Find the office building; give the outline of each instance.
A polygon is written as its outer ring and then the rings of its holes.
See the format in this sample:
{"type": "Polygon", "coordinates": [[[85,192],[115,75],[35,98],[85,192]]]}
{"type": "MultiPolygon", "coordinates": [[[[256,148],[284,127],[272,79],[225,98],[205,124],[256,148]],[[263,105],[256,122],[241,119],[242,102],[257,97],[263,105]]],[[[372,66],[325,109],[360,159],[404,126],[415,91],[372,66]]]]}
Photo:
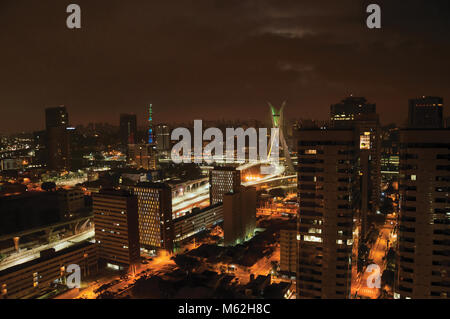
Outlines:
{"type": "Polygon", "coordinates": [[[33,132],[33,144],[32,146],[34,150],[34,155],[33,164],[35,165],[44,166],[47,162],[47,152],[46,147],[47,143],[46,138],[46,130],[41,130],[43,131],[39,131],[33,132]]]}
{"type": "Polygon", "coordinates": [[[226,193],[233,192],[237,190],[241,183],[241,179],[240,172],[233,167],[226,166],[228,167],[215,167],[210,173],[209,180],[210,186],[210,204],[213,205],[223,201],[223,197],[226,193]]]}
{"type": "Polygon", "coordinates": [[[342,129],[350,129],[354,131],[355,145],[360,145],[355,150],[355,155],[358,159],[358,164],[362,174],[360,180],[361,196],[359,216],[361,220],[360,236],[364,239],[367,234],[366,232],[371,222],[380,209],[381,187],[381,139],[382,133],[378,114],[376,112],[376,105],[367,102],[366,98],[350,96],[338,104],[332,105],[330,114],[331,122],[331,128],[342,129]]]}
{"type": "Polygon", "coordinates": [[[68,265],[78,265],[80,269],[81,280],[86,277],[95,274],[98,270],[98,254],[97,245],[86,241],[58,251],[52,249],[42,252],[39,258],[8,268],[4,270],[0,271],[0,299],[20,299],[35,298],[49,290],[52,287],[65,284],[69,274],[67,271],[68,265]]]}
{"type": "Polygon", "coordinates": [[[128,144],[136,144],[137,142],[137,118],[135,114],[121,114],[120,117],[120,140],[123,147],[127,147],[128,144]]]}
{"type": "Polygon", "coordinates": [[[227,193],[223,196],[223,208],[224,222],[223,226],[224,234],[224,244],[227,246],[233,246],[237,244],[240,244],[253,237],[256,226],[256,188],[240,186],[235,192],[227,193]]]}
{"type": "Polygon", "coordinates": [[[126,191],[122,190],[100,190],[100,192],[92,194],[93,200],[93,206],[96,242],[99,244],[99,256],[109,267],[117,269],[125,269],[129,266],[139,261],[140,254],[139,243],[138,210],[137,198],[126,191]]]}
{"type": "Polygon", "coordinates": [[[160,124],[155,127],[156,141],[156,150],[160,152],[166,152],[170,151],[171,147],[170,138],[170,129],[168,125],[164,124],[160,124]]]}
{"type": "Polygon", "coordinates": [[[67,111],[63,105],[59,107],[49,108],[45,109],[46,125],[46,138],[47,160],[47,168],[54,170],[63,170],[69,168],[70,156],[69,136],[68,133],[67,128],[69,120],[67,111]]]}
{"type": "Polygon", "coordinates": [[[298,253],[297,248],[297,230],[295,226],[290,229],[282,229],[280,232],[280,272],[282,276],[290,278],[296,278],[298,253]]]}
{"type": "Polygon", "coordinates": [[[82,189],[78,187],[68,189],[66,188],[60,188],[57,192],[58,196],[59,208],[61,215],[61,220],[68,219],[74,217],[78,213],[85,209],[85,204],[84,193],[82,189]]]}
{"type": "Polygon", "coordinates": [[[366,114],[371,114],[376,113],[376,105],[374,104],[367,103],[367,100],[363,97],[355,97],[351,96],[344,99],[339,103],[331,105],[330,110],[330,119],[334,122],[334,126],[338,127],[341,125],[348,126],[347,122],[356,120],[358,116],[366,114]]]}
{"type": "Polygon", "coordinates": [[[359,197],[354,193],[358,188],[354,186],[358,170],[355,158],[359,140],[356,144],[354,130],[338,130],[307,129],[299,131],[298,156],[298,195],[299,201],[298,230],[299,242],[298,249],[297,298],[311,298],[338,299],[350,297],[354,219],[356,211],[354,199],[359,197]]]}
{"type": "Polygon", "coordinates": [[[438,129],[444,127],[443,116],[443,98],[437,97],[423,96],[425,97],[414,99],[409,100],[408,127],[410,128],[419,128],[438,129]]]}
{"type": "Polygon", "coordinates": [[[130,165],[138,169],[152,170],[156,170],[156,153],[152,145],[148,144],[128,144],[128,161],[130,165]]]}
{"type": "Polygon", "coordinates": [[[149,250],[162,249],[172,252],[173,248],[174,232],[172,217],[172,192],[171,187],[163,183],[156,183],[144,182],[132,187],[132,193],[138,198],[139,225],[140,243],[141,247],[149,250]]]}
{"type": "Polygon", "coordinates": [[[50,225],[62,221],[62,213],[59,207],[58,192],[22,192],[18,187],[15,191],[9,187],[8,193],[0,197],[0,236],[16,233],[50,225]],[[16,193],[10,193],[14,191],[16,193]]]}
{"type": "Polygon", "coordinates": [[[173,221],[174,229],[174,242],[181,242],[188,239],[197,234],[208,229],[210,229],[217,225],[223,221],[223,203],[218,203],[216,204],[202,209],[196,208],[193,209],[192,212],[179,218],[177,218],[173,221]]]}
{"type": "Polygon", "coordinates": [[[400,130],[394,125],[390,125],[382,128],[381,147],[381,170],[384,181],[389,181],[395,178],[397,178],[399,169],[399,134],[400,130]]]}
{"type": "Polygon", "coordinates": [[[1,159],[0,162],[0,170],[3,171],[13,170],[17,170],[21,168],[21,163],[20,159],[1,159]]]}
{"type": "Polygon", "coordinates": [[[381,185],[381,150],[380,127],[377,120],[373,122],[367,121],[358,121],[354,129],[355,139],[355,154],[357,161],[358,176],[354,180],[358,179],[360,188],[359,195],[360,200],[358,205],[360,209],[359,217],[361,226],[360,233],[360,238],[365,239],[368,229],[376,214],[378,214],[380,209],[381,185]]]}
{"type": "Polygon", "coordinates": [[[450,129],[407,129],[400,132],[400,211],[398,219],[397,264],[395,283],[395,298],[403,298],[424,299],[433,298],[450,298],[450,258],[449,251],[450,163],[450,129]]]}

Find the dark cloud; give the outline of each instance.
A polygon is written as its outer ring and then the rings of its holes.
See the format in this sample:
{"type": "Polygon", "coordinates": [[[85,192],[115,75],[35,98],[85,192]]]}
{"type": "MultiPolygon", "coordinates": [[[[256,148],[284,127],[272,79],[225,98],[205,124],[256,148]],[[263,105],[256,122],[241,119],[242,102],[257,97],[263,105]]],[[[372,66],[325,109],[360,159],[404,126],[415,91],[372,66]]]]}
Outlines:
{"type": "Polygon", "coordinates": [[[450,46],[449,1],[375,1],[382,6],[382,30],[368,30],[365,26],[367,1],[351,0],[333,1],[261,0],[122,1],[116,0],[40,1],[2,0],[0,4],[0,106],[2,110],[0,132],[37,129],[44,127],[43,110],[46,106],[65,104],[69,110],[72,124],[103,121],[117,122],[119,112],[136,112],[143,124],[147,103],[154,103],[156,121],[178,121],[199,118],[263,118],[268,100],[278,103],[288,99],[288,116],[326,118],[330,105],[348,94],[363,95],[377,104],[384,122],[404,120],[407,98],[427,94],[449,97],[450,46]],[[72,31],[65,28],[66,6],[74,1],[82,6],[82,30],[72,31]]]}

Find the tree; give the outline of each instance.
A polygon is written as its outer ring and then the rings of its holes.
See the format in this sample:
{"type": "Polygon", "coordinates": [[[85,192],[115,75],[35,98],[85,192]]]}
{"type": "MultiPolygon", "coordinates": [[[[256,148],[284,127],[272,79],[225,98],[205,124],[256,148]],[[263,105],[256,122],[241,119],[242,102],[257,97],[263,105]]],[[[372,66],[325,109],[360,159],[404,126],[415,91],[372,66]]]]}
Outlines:
{"type": "Polygon", "coordinates": [[[189,272],[190,272],[200,265],[200,263],[197,259],[183,254],[180,254],[175,256],[174,261],[180,268],[189,272]]]}

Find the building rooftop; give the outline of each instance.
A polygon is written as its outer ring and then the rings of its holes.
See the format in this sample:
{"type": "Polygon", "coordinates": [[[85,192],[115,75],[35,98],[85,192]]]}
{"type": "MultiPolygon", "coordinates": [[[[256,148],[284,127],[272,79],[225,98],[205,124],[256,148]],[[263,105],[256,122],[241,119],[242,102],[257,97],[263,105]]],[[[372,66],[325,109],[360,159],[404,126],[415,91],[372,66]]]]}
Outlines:
{"type": "Polygon", "coordinates": [[[202,209],[196,210],[192,210],[192,213],[182,216],[178,218],[174,219],[174,221],[179,222],[193,217],[204,212],[215,208],[223,205],[224,204],[220,202],[213,205],[211,205],[202,209]]]}
{"type": "Polygon", "coordinates": [[[135,187],[151,188],[166,189],[171,189],[171,188],[167,183],[157,182],[140,182],[136,184],[135,187]]]}

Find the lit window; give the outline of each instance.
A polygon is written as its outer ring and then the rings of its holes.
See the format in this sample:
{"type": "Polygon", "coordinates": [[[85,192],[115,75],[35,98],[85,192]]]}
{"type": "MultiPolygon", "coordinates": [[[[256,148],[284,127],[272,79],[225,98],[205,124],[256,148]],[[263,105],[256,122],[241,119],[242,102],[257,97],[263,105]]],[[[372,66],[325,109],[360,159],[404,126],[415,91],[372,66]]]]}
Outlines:
{"type": "Polygon", "coordinates": [[[369,149],[371,148],[370,141],[370,132],[365,132],[363,136],[362,134],[360,137],[360,149],[369,149]]]}
{"type": "Polygon", "coordinates": [[[321,237],[313,236],[304,236],[304,241],[309,242],[322,242],[322,238],[321,237]]]}

